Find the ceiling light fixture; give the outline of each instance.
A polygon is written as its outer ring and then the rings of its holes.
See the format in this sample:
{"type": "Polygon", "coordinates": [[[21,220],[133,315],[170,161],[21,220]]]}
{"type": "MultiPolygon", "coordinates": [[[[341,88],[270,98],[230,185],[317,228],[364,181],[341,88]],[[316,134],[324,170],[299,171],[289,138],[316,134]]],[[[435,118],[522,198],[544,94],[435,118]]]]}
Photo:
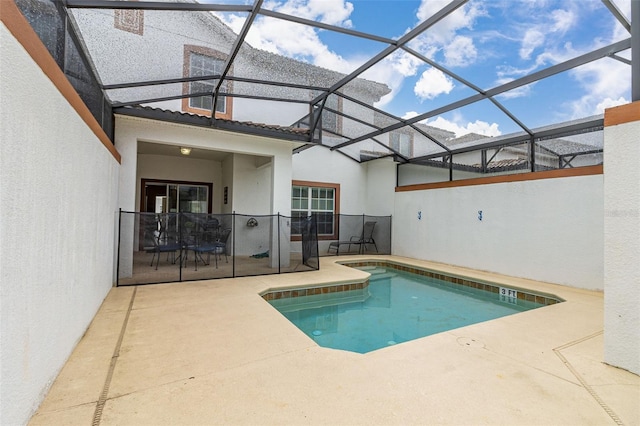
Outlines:
{"type": "Polygon", "coordinates": [[[191,151],[191,148],[187,147],[181,147],[180,149],[180,153],[183,155],[190,155],[191,151]]]}

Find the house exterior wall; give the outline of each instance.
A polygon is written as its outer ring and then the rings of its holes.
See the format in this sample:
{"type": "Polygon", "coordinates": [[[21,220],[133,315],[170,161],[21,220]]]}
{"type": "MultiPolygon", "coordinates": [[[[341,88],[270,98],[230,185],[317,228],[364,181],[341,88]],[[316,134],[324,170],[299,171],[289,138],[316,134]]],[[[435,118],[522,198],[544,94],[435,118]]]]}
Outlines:
{"type": "MultiPolygon", "coordinates": [[[[315,147],[303,151],[293,156],[293,180],[330,183],[340,183],[340,214],[359,215],[363,214],[384,216],[393,214],[393,202],[395,183],[395,163],[389,159],[374,160],[363,164],[359,164],[340,153],[321,147],[315,147]]],[[[330,241],[322,240],[319,243],[319,253],[327,254],[330,241]]],[[[293,245],[293,251],[301,251],[300,243],[293,245]]],[[[289,201],[290,197],[291,182],[289,182],[289,201]]]]}
{"type": "Polygon", "coordinates": [[[364,166],[367,172],[366,189],[367,194],[363,213],[370,215],[381,216],[393,215],[393,203],[389,202],[395,197],[396,165],[389,157],[385,159],[377,160],[367,162],[364,166]]]}
{"type": "MultiPolygon", "coordinates": [[[[156,178],[161,176],[142,176],[147,173],[158,173],[163,164],[152,164],[156,159],[137,154],[138,141],[227,152],[231,158],[222,162],[200,162],[175,157],[161,160],[167,168],[172,169],[175,161],[176,166],[174,170],[164,172],[163,176],[172,176],[188,179],[211,181],[214,185],[214,212],[223,212],[255,215],[260,214],[275,214],[290,215],[291,167],[291,153],[296,143],[191,126],[117,115],[115,145],[124,154],[120,172],[120,208],[125,211],[139,211],[140,199],[140,177],[156,178]],[[221,192],[224,186],[228,186],[228,205],[215,211],[215,206],[222,207],[221,192]]],[[[135,223],[129,221],[122,224],[121,240],[120,277],[131,276],[135,246],[135,223]]],[[[237,255],[247,254],[235,251],[237,255]]]]}
{"type": "MultiPolygon", "coordinates": [[[[231,155],[246,155],[251,157],[244,162],[239,156],[230,162],[225,160],[223,164],[211,161],[211,168],[208,172],[202,164],[184,175],[178,170],[191,168],[193,163],[183,166],[177,165],[177,170],[164,172],[166,176],[192,176],[196,178],[209,176],[219,178],[223,182],[220,187],[229,186],[230,193],[236,192],[231,198],[231,211],[259,214],[245,210],[250,207],[264,214],[290,211],[291,150],[298,144],[292,142],[240,134],[211,129],[131,117],[116,116],[116,146],[119,152],[124,153],[129,161],[125,162],[124,155],[121,169],[120,206],[125,211],[139,211],[139,197],[135,194],[139,186],[138,177],[142,177],[138,171],[144,171],[151,167],[147,163],[144,154],[134,161],[131,157],[137,158],[137,141],[142,141],[175,146],[188,146],[194,148],[227,152],[231,155]],[[272,169],[261,161],[257,161],[256,157],[263,159],[277,159],[281,168],[277,180],[273,180],[273,188],[266,191],[262,188],[259,193],[266,200],[248,205],[240,199],[235,199],[239,194],[230,185],[250,185],[245,182],[263,178],[266,169],[272,169]],[[237,168],[247,161],[251,163],[252,173],[236,173],[237,168]],[[282,195],[285,187],[288,194],[285,201],[282,195]],[[233,182],[228,182],[229,176],[233,176],[233,182]],[[282,184],[288,179],[287,185],[282,184]],[[144,162],[138,166],[138,161],[144,162]]],[[[172,157],[172,168],[175,161],[185,160],[178,157],[172,157]]]]}
{"type": "Polygon", "coordinates": [[[0,90],[2,97],[0,108],[0,168],[2,175],[0,191],[0,266],[2,273],[0,292],[0,425],[26,424],[90,323],[111,286],[114,257],[114,225],[116,217],[118,162],[6,27],[0,24],[0,90]]]}
{"type": "Polygon", "coordinates": [[[237,213],[253,215],[267,215],[277,213],[271,210],[272,190],[271,162],[261,166],[257,165],[257,158],[251,155],[235,154],[234,157],[233,180],[233,208],[237,213]]]}
{"type": "MultiPolygon", "coordinates": [[[[236,35],[209,12],[144,11],[144,26],[142,35],[114,28],[114,10],[73,9],[73,14],[82,34],[91,34],[85,41],[97,69],[106,84],[179,78],[189,73],[185,49],[200,49],[203,54],[214,51],[225,57],[231,52],[236,35]],[[112,46],[127,46],[126,52],[112,46]]],[[[328,87],[337,82],[344,75],[289,58],[252,48],[245,43],[236,57],[230,75],[240,77],[328,87]]],[[[291,125],[309,113],[309,106],[304,104],[237,98],[232,98],[232,120],[251,121],[286,126],[291,125]]],[[[318,95],[307,89],[296,89],[235,81],[230,83],[229,91],[238,94],[308,101],[318,95]]],[[[124,102],[134,99],[149,99],[180,95],[185,91],[181,82],[161,85],[119,89],[108,91],[112,100],[124,102]]],[[[357,80],[344,87],[342,91],[372,104],[388,91],[382,84],[357,80]]],[[[345,101],[342,107],[346,113],[367,120],[373,120],[373,111],[345,101]]],[[[183,110],[181,99],[149,103],[148,105],[178,111],[183,110]]],[[[363,126],[352,120],[348,125],[352,128],[363,126]]]]}
{"type": "Polygon", "coordinates": [[[604,285],[605,308],[604,361],[610,364],[640,374],[640,311],[638,307],[640,299],[640,171],[637,164],[640,157],[640,101],[635,103],[607,110],[605,116],[604,210],[604,285]]]}
{"type": "MultiPolygon", "coordinates": [[[[114,10],[75,9],[73,13],[81,33],[93,35],[84,41],[100,75],[109,79],[105,84],[177,78],[183,76],[184,56],[185,45],[192,45],[204,47],[224,53],[228,53],[234,40],[223,28],[212,26],[206,16],[207,12],[198,13],[188,12],[144,11],[144,26],[142,35],[114,28],[114,10]],[[126,50],[113,48],[113,46],[126,46],[126,50]],[[200,36],[189,37],[186,33],[199,34],[200,36]],[[168,61],[167,58],[177,58],[179,61],[168,61]]],[[[114,101],[126,101],[136,97],[146,99],[166,95],[166,89],[173,95],[182,94],[182,83],[176,83],[164,87],[152,86],[138,88],[120,89],[109,94],[114,101]]],[[[181,100],[165,102],[164,107],[180,110],[181,100]]]]}
{"type": "MultiPolygon", "coordinates": [[[[222,187],[222,166],[221,162],[185,157],[175,157],[160,155],[147,155],[139,154],[137,164],[137,175],[136,179],[137,185],[136,196],[136,200],[140,200],[144,189],[140,187],[141,183],[141,179],[149,179],[200,182],[213,183],[212,194],[212,212],[221,212],[222,196],[223,192],[222,187]]],[[[140,203],[135,207],[138,212],[140,203]]]]}
{"type": "Polygon", "coordinates": [[[603,289],[603,175],[571,177],[401,192],[396,193],[393,223],[393,254],[439,262],[588,289],[599,290],[603,289]],[[482,220],[478,219],[482,210],[482,220]]]}
{"type": "MultiPolygon", "coordinates": [[[[313,147],[293,155],[293,168],[292,179],[297,180],[340,184],[340,214],[365,214],[367,176],[366,169],[344,155],[336,151],[332,151],[323,147],[313,147]]],[[[289,182],[289,189],[292,183],[289,182]]]]}

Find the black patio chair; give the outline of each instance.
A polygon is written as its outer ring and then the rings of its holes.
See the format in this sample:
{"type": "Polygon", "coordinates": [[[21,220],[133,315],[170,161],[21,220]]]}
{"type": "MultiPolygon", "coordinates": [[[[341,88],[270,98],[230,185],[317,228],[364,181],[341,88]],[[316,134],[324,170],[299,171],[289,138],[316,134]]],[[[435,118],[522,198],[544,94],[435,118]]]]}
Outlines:
{"type": "Polygon", "coordinates": [[[349,245],[348,250],[350,253],[352,245],[358,245],[360,255],[365,250],[367,245],[373,244],[373,245],[377,254],[378,251],[377,246],[373,237],[373,234],[376,223],[375,221],[368,221],[364,223],[362,235],[358,236],[352,236],[349,240],[339,241],[334,241],[330,243],[328,251],[330,253],[332,249],[336,251],[336,255],[339,255],[340,247],[343,245],[349,245]]]}
{"type": "Polygon", "coordinates": [[[209,265],[211,254],[214,255],[216,270],[218,267],[218,259],[222,253],[225,255],[226,263],[228,263],[228,257],[226,247],[228,238],[231,233],[231,229],[229,228],[221,230],[219,238],[212,242],[207,242],[203,240],[202,242],[191,247],[190,248],[194,251],[195,257],[195,269],[197,272],[198,262],[198,258],[205,265],[209,265]],[[207,261],[204,261],[203,254],[207,253],[207,261]]]}

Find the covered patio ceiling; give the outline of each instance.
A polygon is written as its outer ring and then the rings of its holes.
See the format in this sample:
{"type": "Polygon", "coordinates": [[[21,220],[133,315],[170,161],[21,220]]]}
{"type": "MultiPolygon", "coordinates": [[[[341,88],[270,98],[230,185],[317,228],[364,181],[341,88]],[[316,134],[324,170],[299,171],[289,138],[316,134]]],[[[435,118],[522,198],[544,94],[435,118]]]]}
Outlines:
{"type": "MultiPolygon", "coordinates": [[[[361,161],[353,152],[375,146],[378,153],[395,157],[401,162],[416,162],[493,145],[591,132],[602,128],[602,116],[590,109],[570,111],[564,103],[598,90],[590,71],[622,77],[619,103],[640,99],[640,54],[632,55],[631,51],[640,52],[640,2],[617,0],[558,2],[555,10],[574,13],[576,17],[582,8],[590,11],[582,14],[576,28],[546,33],[560,49],[533,57],[526,49],[524,38],[537,35],[535,26],[524,32],[517,21],[535,10],[535,2],[464,0],[433,2],[408,1],[394,2],[359,0],[351,2],[325,0],[328,7],[379,9],[380,13],[368,13],[366,25],[349,16],[335,19],[329,10],[318,14],[306,13],[314,2],[292,1],[234,0],[217,2],[171,1],[62,0],[61,4],[98,79],[99,85],[114,113],[164,119],[215,128],[285,138],[304,143],[298,150],[321,144],[361,161]],[[104,35],[83,20],[85,11],[100,12],[133,10],[174,15],[175,28],[163,29],[168,38],[172,31],[189,31],[189,26],[182,25],[186,13],[213,16],[232,33],[221,69],[216,74],[195,76],[176,75],[159,67],[148,68],[147,58],[127,62],[125,67],[143,67],[132,74],[122,72],[122,64],[108,63],[92,42],[104,35]],[[252,119],[248,125],[239,119],[227,120],[210,117],[219,98],[226,97],[287,105],[303,105],[305,111],[289,123],[275,123],[269,114],[252,119]],[[397,130],[422,135],[431,146],[427,155],[414,156],[401,152],[379,138],[397,130]],[[483,123],[500,130],[489,133],[477,130],[477,141],[467,135],[471,143],[451,145],[457,135],[430,131],[462,117],[469,123],[483,123]],[[275,54],[289,64],[298,64],[307,77],[292,82],[287,73],[248,73],[242,64],[251,61],[272,61],[275,54]],[[198,118],[167,106],[169,101],[204,96],[212,98],[210,113],[198,118]],[[356,97],[359,85],[372,86],[374,100],[356,97]],[[206,93],[191,90],[195,81],[208,81],[212,90],[206,93]],[[590,29],[609,27],[608,38],[588,36],[590,29]],[[501,53],[499,46],[521,47],[519,55],[512,56],[501,53]],[[281,131],[287,127],[309,129],[308,133],[281,131]],[[326,121],[338,121],[353,125],[327,126],[326,121]],[[311,51],[319,46],[326,51],[324,56],[311,51]],[[426,81],[433,92],[420,91],[426,81]],[[500,45],[494,40],[511,40],[512,44],[500,45]],[[128,75],[145,76],[129,81],[128,75]],[[397,8],[392,17],[384,12],[397,8]],[[309,39],[316,43],[304,50],[309,39]]],[[[150,49],[144,54],[162,61],[184,61],[150,49]]],[[[536,17],[540,27],[552,24],[553,15],[536,17]]],[[[105,44],[126,52],[128,46],[118,46],[118,40],[101,40],[105,44]]],[[[196,40],[199,33],[181,35],[196,40]]],[[[531,50],[542,42],[532,42],[531,50]]]]}

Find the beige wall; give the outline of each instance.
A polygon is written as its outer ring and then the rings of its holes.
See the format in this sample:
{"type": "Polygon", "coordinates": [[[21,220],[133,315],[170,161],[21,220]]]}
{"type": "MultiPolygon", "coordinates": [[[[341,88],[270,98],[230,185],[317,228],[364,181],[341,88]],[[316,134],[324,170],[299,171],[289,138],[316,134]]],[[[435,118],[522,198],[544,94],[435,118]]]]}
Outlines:
{"type": "Polygon", "coordinates": [[[635,103],[607,110],[605,114],[604,149],[605,154],[604,195],[604,263],[605,311],[604,358],[607,363],[640,374],[640,168],[638,164],[640,157],[640,101],[635,103]]]}
{"type": "MultiPolygon", "coordinates": [[[[69,86],[61,87],[57,83],[66,81],[55,64],[46,65],[48,52],[39,56],[33,50],[39,42],[34,34],[32,39],[18,41],[5,24],[5,14],[14,4],[3,0],[0,33],[0,91],[2,98],[0,105],[0,253],[1,286],[0,307],[2,320],[0,326],[0,425],[26,424],[90,323],[113,282],[115,223],[117,204],[118,157],[105,146],[106,134],[91,129],[88,122],[99,128],[82,103],[70,101],[62,92],[75,93],[69,86]],[[49,75],[58,72],[56,85],[49,75]],[[77,111],[84,109],[84,117],[77,111]],[[29,54],[22,43],[30,49],[29,54]]],[[[15,26],[17,17],[8,17],[15,26]]]]}
{"type": "Polygon", "coordinates": [[[603,288],[603,178],[601,174],[591,175],[422,190],[396,193],[393,223],[393,254],[451,264],[510,275],[595,290],[603,288]],[[478,218],[482,210],[482,221],[478,218]]]}
{"type": "Polygon", "coordinates": [[[186,157],[177,157],[158,155],[145,155],[139,154],[137,164],[137,184],[136,199],[139,207],[140,197],[144,189],[140,187],[142,179],[200,182],[213,184],[212,195],[212,212],[217,213],[221,212],[222,204],[223,183],[222,176],[222,162],[190,158],[186,157]]]}

